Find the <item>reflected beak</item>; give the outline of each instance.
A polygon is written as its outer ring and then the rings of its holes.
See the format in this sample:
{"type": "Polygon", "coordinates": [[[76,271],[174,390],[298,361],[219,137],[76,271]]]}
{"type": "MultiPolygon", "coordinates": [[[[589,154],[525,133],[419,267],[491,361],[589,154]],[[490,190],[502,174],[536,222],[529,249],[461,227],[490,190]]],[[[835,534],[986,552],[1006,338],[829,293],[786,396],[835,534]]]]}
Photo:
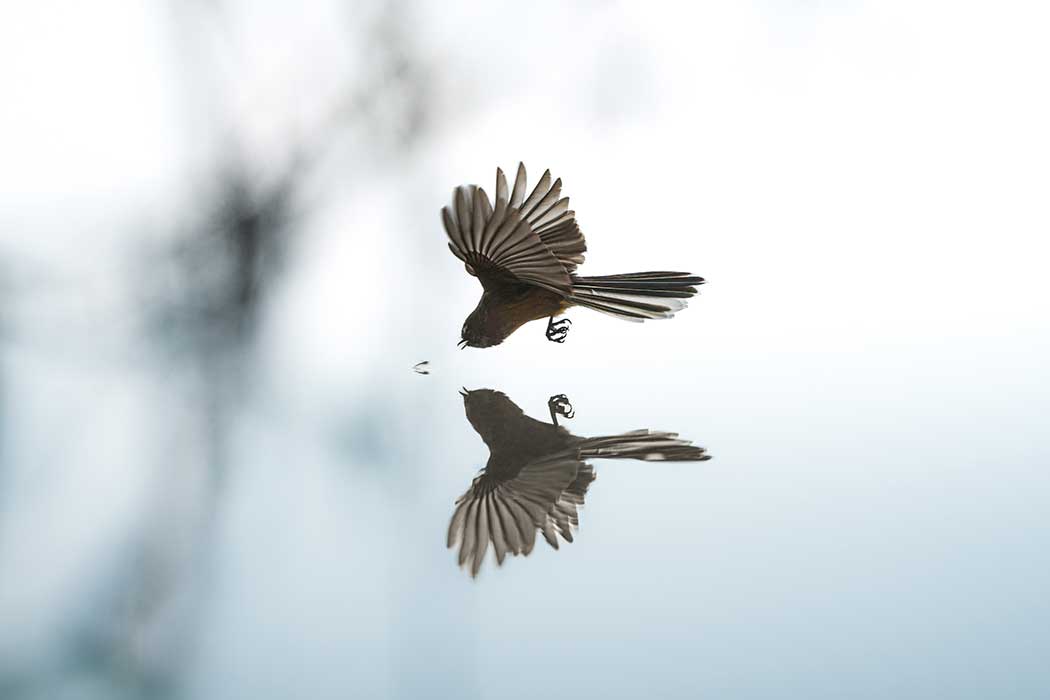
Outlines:
{"type": "Polygon", "coordinates": [[[460,349],[464,349],[467,345],[467,341],[465,339],[460,341],[457,344],[460,349]]]}
{"type": "Polygon", "coordinates": [[[460,391],[460,393],[463,397],[467,397],[469,393],[469,389],[468,391],[464,386],[460,391]]]}

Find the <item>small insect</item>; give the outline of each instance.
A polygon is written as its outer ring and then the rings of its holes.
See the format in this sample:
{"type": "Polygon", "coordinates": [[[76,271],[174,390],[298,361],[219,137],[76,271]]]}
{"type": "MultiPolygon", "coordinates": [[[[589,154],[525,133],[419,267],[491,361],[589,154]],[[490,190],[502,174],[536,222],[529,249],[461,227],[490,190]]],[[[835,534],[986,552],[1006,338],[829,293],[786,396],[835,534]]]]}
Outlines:
{"type": "Polygon", "coordinates": [[[428,366],[430,361],[422,361],[413,366],[413,371],[419,374],[426,375],[430,373],[428,366]]]}

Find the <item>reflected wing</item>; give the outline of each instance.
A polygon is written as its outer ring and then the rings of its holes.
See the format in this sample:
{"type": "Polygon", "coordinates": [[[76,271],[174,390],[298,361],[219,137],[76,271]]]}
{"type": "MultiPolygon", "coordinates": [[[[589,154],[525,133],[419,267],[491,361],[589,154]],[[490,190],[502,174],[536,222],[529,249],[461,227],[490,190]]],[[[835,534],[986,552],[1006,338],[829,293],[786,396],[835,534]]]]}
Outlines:
{"type": "Polygon", "coordinates": [[[573,539],[572,531],[578,524],[578,509],[583,503],[587,488],[595,477],[592,467],[578,459],[576,450],[570,450],[530,463],[512,479],[500,480],[484,472],[475,479],[469,490],[459,498],[449,526],[447,544],[450,549],[460,542],[458,561],[461,566],[469,563],[471,575],[476,577],[490,542],[495,552],[497,563],[501,565],[507,553],[514,555],[528,555],[534,547],[537,530],[555,550],[559,547],[558,535],[570,543],[573,539]]]}
{"type": "Polygon", "coordinates": [[[450,249],[483,284],[492,278],[505,277],[530,283],[563,294],[571,292],[570,274],[582,260],[586,245],[568,205],[568,198],[560,198],[561,179],[552,182],[548,169],[531,194],[525,198],[526,178],[524,165],[519,164],[513,192],[509,190],[503,171],[497,168],[495,209],[483,189],[473,186],[456,187],[451,205],[442,208],[442,220],[448,236],[450,249]]]}

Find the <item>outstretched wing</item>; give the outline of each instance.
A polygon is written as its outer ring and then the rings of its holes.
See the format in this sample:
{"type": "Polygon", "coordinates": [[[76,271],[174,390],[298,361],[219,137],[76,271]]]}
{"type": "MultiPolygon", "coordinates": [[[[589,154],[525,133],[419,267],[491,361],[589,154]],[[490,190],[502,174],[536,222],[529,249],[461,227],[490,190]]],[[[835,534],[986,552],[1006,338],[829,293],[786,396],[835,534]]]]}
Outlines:
{"type": "MultiPolygon", "coordinates": [[[[525,166],[519,163],[513,192],[510,196],[510,206],[519,208],[524,218],[536,232],[539,237],[570,274],[583,262],[586,243],[575,219],[575,212],[569,209],[569,197],[559,198],[561,191],[561,178],[557,178],[552,185],[550,171],[546,170],[528,199],[524,198],[527,182],[525,166]]],[[[506,181],[501,170],[497,168],[497,192],[506,192],[506,181]]]]}
{"type": "Polygon", "coordinates": [[[476,478],[468,491],[459,498],[449,526],[447,544],[450,549],[459,543],[458,563],[462,566],[469,563],[472,577],[477,575],[490,543],[495,551],[497,564],[501,565],[506,555],[528,555],[534,547],[537,531],[557,550],[559,536],[569,542],[573,541],[572,529],[578,526],[578,508],[582,506],[587,487],[595,478],[592,467],[578,459],[576,450],[569,450],[528,464],[512,479],[502,480],[484,472],[476,478]]]}
{"type": "Polygon", "coordinates": [[[442,220],[449,238],[449,248],[483,284],[494,278],[507,277],[536,285],[565,295],[573,289],[570,274],[582,260],[586,245],[568,205],[568,198],[560,198],[561,179],[552,182],[548,169],[531,194],[525,198],[526,178],[524,166],[520,163],[512,192],[501,169],[497,169],[495,209],[484,190],[475,186],[464,186],[455,188],[452,205],[442,208],[442,220]]]}

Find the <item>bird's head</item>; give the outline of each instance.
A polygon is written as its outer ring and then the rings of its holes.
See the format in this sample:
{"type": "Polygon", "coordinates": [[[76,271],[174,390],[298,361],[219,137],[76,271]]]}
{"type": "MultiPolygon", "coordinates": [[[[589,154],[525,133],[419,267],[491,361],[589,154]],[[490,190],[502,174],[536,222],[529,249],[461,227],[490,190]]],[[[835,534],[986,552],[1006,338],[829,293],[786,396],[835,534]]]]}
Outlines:
{"type": "Polygon", "coordinates": [[[461,330],[461,339],[458,345],[461,349],[465,347],[486,348],[502,343],[503,337],[495,337],[488,332],[484,308],[478,308],[468,316],[461,330]]]}
{"type": "Polygon", "coordinates": [[[489,389],[464,390],[459,391],[463,399],[466,417],[476,432],[490,445],[506,441],[513,433],[521,428],[521,420],[524,415],[521,409],[502,392],[489,389]]]}

